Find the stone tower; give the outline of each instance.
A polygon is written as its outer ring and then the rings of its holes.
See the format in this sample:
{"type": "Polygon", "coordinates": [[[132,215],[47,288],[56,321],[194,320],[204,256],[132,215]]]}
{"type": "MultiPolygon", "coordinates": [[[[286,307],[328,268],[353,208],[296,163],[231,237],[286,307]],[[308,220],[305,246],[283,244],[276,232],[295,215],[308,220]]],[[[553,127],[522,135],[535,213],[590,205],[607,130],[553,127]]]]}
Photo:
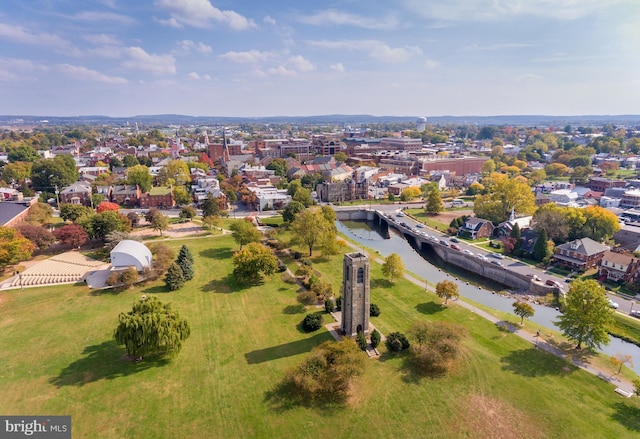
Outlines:
{"type": "Polygon", "coordinates": [[[363,331],[366,336],[369,332],[370,285],[370,270],[368,257],[359,252],[345,254],[343,262],[342,305],[342,318],[341,329],[346,336],[355,337],[359,331],[363,331]]]}

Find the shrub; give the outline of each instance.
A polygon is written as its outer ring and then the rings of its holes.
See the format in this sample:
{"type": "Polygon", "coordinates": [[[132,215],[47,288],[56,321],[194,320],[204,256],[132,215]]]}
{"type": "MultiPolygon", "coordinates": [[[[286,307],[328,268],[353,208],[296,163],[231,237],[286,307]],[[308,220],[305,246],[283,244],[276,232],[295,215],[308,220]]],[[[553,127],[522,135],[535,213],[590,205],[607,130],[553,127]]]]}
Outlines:
{"type": "Polygon", "coordinates": [[[410,343],[404,334],[397,332],[393,332],[387,337],[386,341],[386,345],[389,350],[395,352],[399,352],[407,349],[410,347],[410,343]]]}
{"type": "Polygon", "coordinates": [[[320,302],[324,301],[328,297],[330,297],[333,293],[331,284],[327,282],[323,282],[319,281],[319,282],[313,284],[311,289],[316,295],[316,299],[320,302]]]}
{"type": "Polygon", "coordinates": [[[323,322],[323,318],[321,314],[313,313],[315,314],[309,314],[303,319],[302,323],[302,327],[305,331],[310,332],[316,331],[322,327],[323,322]]]}
{"type": "Polygon", "coordinates": [[[370,316],[375,317],[379,316],[381,312],[379,307],[377,304],[371,303],[370,306],[370,316]]]}
{"type": "Polygon", "coordinates": [[[334,309],[335,305],[332,299],[331,298],[327,298],[325,301],[324,306],[325,310],[327,313],[331,313],[334,309]]]}
{"type": "Polygon", "coordinates": [[[295,284],[296,282],[295,278],[291,276],[287,271],[281,273],[281,280],[286,283],[289,284],[295,284]]]}
{"type": "Polygon", "coordinates": [[[367,347],[367,343],[366,338],[363,332],[359,331],[356,337],[356,343],[361,350],[366,351],[367,347]]]}
{"type": "Polygon", "coordinates": [[[370,339],[372,347],[375,348],[378,346],[381,340],[381,334],[375,329],[374,329],[370,336],[370,339]]]}
{"type": "Polygon", "coordinates": [[[133,285],[138,279],[138,273],[135,268],[131,267],[123,271],[115,271],[110,274],[106,280],[106,284],[110,286],[121,286],[127,288],[133,285]]]}
{"type": "Polygon", "coordinates": [[[303,291],[305,292],[298,293],[297,298],[298,302],[304,305],[312,305],[316,303],[317,303],[317,298],[315,293],[311,291],[303,291]]]}
{"type": "Polygon", "coordinates": [[[339,296],[336,300],[336,309],[339,311],[341,311],[342,301],[342,296],[339,296]]]}
{"type": "Polygon", "coordinates": [[[298,251],[295,251],[293,257],[294,255],[294,259],[298,260],[302,258],[302,253],[298,251]]]}

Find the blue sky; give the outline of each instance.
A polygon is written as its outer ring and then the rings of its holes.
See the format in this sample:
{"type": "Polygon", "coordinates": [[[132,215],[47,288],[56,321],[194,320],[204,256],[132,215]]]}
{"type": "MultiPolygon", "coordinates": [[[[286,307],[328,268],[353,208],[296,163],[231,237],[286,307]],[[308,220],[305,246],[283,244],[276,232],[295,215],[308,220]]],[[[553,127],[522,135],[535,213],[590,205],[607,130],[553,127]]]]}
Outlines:
{"type": "Polygon", "coordinates": [[[295,1],[287,0],[1,0],[0,7],[0,114],[125,116],[168,113],[220,116],[247,116],[345,114],[399,115],[408,116],[528,114],[568,115],[640,113],[640,0],[394,0],[295,1]]]}

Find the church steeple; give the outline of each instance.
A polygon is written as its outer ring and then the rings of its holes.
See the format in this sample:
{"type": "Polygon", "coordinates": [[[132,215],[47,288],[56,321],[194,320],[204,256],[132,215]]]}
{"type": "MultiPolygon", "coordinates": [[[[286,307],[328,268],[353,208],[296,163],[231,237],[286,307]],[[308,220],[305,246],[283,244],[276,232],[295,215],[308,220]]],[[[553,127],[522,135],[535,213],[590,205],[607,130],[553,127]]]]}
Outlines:
{"type": "Polygon", "coordinates": [[[226,133],[223,127],[223,160],[226,161],[224,162],[229,161],[229,151],[227,143],[226,134],[226,133]]]}

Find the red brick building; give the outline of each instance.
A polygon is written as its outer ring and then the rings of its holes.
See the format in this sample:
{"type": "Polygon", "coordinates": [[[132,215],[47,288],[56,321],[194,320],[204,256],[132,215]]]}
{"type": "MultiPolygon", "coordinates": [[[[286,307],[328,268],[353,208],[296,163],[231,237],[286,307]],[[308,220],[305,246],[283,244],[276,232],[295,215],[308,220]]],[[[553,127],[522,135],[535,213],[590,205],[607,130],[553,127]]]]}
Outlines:
{"type": "Polygon", "coordinates": [[[175,201],[173,196],[173,192],[171,187],[154,187],[147,193],[143,194],[140,198],[140,208],[170,208],[175,205],[175,201]]]}

